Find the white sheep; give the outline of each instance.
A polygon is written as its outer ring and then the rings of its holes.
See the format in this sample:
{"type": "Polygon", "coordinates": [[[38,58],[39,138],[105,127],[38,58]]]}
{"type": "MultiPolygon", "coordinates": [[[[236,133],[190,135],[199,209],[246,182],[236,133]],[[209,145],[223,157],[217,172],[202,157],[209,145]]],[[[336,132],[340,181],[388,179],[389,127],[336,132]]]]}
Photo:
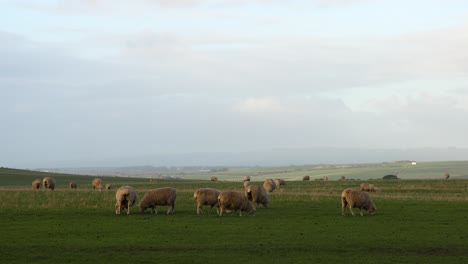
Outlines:
{"type": "Polygon", "coordinates": [[[122,209],[126,209],[127,211],[127,215],[131,214],[130,213],[130,208],[136,203],[137,197],[137,193],[133,187],[129,186],[122,186],[116,191],[116,195],[115,214],[120,215],[122,209]]]}
{"type": "Polygon", "coordinates": [[[55,180],[53,178],[49,177],[45,177],[43,180],[43,185],[44,189],[48,189],[53,190],[55,189],[55,180]]]}
{"type": "Polygon", "coordinates": [[[39,179],[37,179],[33,181],[32,184],[32,189],[35,190],[40,189],[41,185],[41,180],[39,179]]]}
{"type": "Polygon", "coordinates": [[[232,210],[239,211],[239,215],[242,216],[243,211],[249,213],[247,214],[255,215],[255,209],[252,204],[245,195],[246,194],[238,192],[232,191],[223,191],[218,195],[219,216],[222,216],[223,212],[227,210],[232,210]]]}
{"type": "Polygon", "coordinates": [[[272,192],[276,189],[276,185],[275,181],[271,179],[267,179],[263,184],[263,188],[264,187],[266,191],[271,192],[272,192]]]}
{"type": "Polygon", "coordinates": [[[218,197],[221,192],[221,191],[216,189],[210,188],[200,188],[195,191],[193,196],[195,200],[197,203],[197,215],[199,215],[201,211],[202,212],[203,212],[202,207],[204,205],[209,205],[211,206],[210,211],[210,215],[212,210],[216,205],[216,209],[219,214],[218,203],[218,197]]]}
{"type": "Polygon", "coordinates": [[[243,179],[244,183],[246,181],[250,181],[250,179],[251,181],[250,176],[244,176],[243,179]]]}
{"type": "Polygon", "coordinates": [[[361,183],[360,186],[361,191],[375,192],[379,190],[379,189],[372,184],[366,183],[361,183]]]}
{"type": "Polygon", "coordinates": [[[245,192],[246,197],[247,195],[248,200],[252,201],[252,203],[257,205],[261,204],[266,208],[267,208],[269,203],[268,194],[266,190],[261,186],[249,185],[251,186],[246,187],[245,192]]]}
{"type": "Polygon", "coordinates": [[[94,190],[98,189],[100,191],[102,190],[103,186],[102,180],[98,178],[94,178],[92,181],[92,185],[94,190]]]}
{"type": "Polygon", "coordinates": [[[286,181],[282,179],[276,179],[274,180],[276,187],[276,188],[280,188],[280,186],[284,186],[286,185],[286,181]]]}
{"type": "Polygon", "coordinates": [[[106,184],[105,187],[108,191],[109,190],[112,188],[112,185],[110,184],[106,184]]]}
{"type": "Polygon", "coordinates": [[[352,208],[359,208],[360,212],[360,215],[363,216],[362,210],[365,209],[364,210],[368,211],[371,215],[375,214],[376,208],[373,202],[372,202],[368,193],[364,191],[349,189],[345,189],[342,193],[341,197],[342,205],[342,214],[344,217],[345,213],[345,207],[348,206],[351,213],[354,217],[354,213],[352,208]]]}
{"type": "Polygon", "coordinates": [[[153,189],[147,192],[142,199],[139,204],[140,211],[143,213],[147,208],[151,208],[151,212],[157,214],[156,206],[164,206],[168,205],[169,207],[167,214],[173,214],[175,211],[176,189],[169,187],[153,189]]]}
{"type": "Polygon", "coordinates": [[[244,181],[243,184],[244,188],[246,188],[251,184],[250,181],[244,181]]]}

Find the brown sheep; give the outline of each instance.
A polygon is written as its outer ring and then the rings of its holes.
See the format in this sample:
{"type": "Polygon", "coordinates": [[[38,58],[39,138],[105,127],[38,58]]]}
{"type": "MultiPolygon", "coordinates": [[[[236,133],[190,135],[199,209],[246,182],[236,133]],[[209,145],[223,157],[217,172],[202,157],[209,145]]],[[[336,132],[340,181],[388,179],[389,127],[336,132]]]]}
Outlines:
{"type": "Polygon", "coordinates": [[[271,192],[273,192],[276,188],[277,187],[275,181],[271,179],[267,179],[263,184],[263,188],[264,187],[266,191],[271,192]]]}
{"type": "Polygon", "coordinates": [[[37,190],[40,189],[41,185],[41,180],[39,179],[37,179],[33,181],[32,184],[32,188],[33,190],[37,190]]]}
{"type": "Polygon", "coordinates": [[[246,212],[251,215],[255,215],[255,209],[252,204],[245,195],[246,194],[238,192],[232,191],[223,191],[218,195],[219,216],[222,216],[223,212],[227,210],[235,210],[235,211],[239,210],[239,216],[242,216],[242,211],[246,212]]]}
{"type": "Polygon", "coordinates": [[[111,190],[112,185],[110,184],[106,184],[105,186],[106,190],[111,190]]]}
{"type": "Polygon", "coordinates": [[[53,178],[49,177],[45,177],[43,180],[43,184],[42,184],[44,188],[44,189],[48,189],[53,190],[55,189],[55,180],[53,178]]]}
{"type": "Polygon", "coordinates": [[[167,214],[174,214],[175,210],[176,193],[176,189],[168,187],[163,188],[153,189],[147,192],[142,199],[139,204],[140,211],[143,213],[147,208],[151,208],[151,213],[157,214],[156,206],[164,206],[168,205],[169,206],[167,214]]]}
{"type": "Polygon", "coordinates": [[[257,205],[261,204],[266,208],[268,208],[269,200],[267,191],[261,186],[249,185],[245,190],[245,195],[247,196],[248,200],[252,201],[252,203],[257,205]]]}
{"type": "Polygon", "coordinates": [[[214,182],[218,181],[218,178],[214,176],[213,175],[210,179],[212,181],[216,181],[214,182]]]}
{"type": "Polygon", "coordinates": [[[193,196],[195,200],[197,203],[197,215],[199,215],[201,211],[202,212],[203,212],[202,207],[204,205],[209,205],[211,206],[210,211],[210,215],[213,208],[214,207],[216,207],[219,215],[218,202],[218,197],[221,192],[221,191],[216,189],[210,188],[200,188],[195,191],[193,196]]]}
{"type": "Polygon", "coordinates": [[[120,215],[122,209],[126,209],[127,211],[127,215],[131,214],[130,213],[130,208],[136,203],[137,197],[137,193],[133,187],[129,186],[121,186],[116,192],[116,199],[115,210],[116,208],[115,214],[120,215]]]}
{"type": "Polygon", "coordinates": [[[73,181],[69,182],[69,185],[71,189],[76,189],[77,188],[77,184],[73,181]]]}
{"type": "Polygon", "coordinates": [[[92,185],[94,190],[98,189],[100,191],[102,190],[103,186],[102,180],[98,178],[94,178],[92,181],[92,185]]]}
{"type": "Polygon", "coordinates": [[[348,206],[351,213],[354,217],[354,213],[352,208],[359,208],[360,212],[360,215],[363,216],[362,210],[365,209],[364,210],[368,211],[371,215],[375,214],[376,208],[374,203],[372,202],[368,193],[363,191],[350,189],[345,189],[342,193],[341,197],[342,205],[342,214],[344,217],[345,213],[345,207],[348,206]]]}
{"type": "Polygon", "coordinates": [[[305,181],[309,181],[310,180],[310,176],[306,175],[307,176],[303,176],[302,180],[305,181]]]}
{"type": "Polygon", "coordinates": [[[450,174],[449,173],[445,173],[444,176],[444,177],[446,180],[450,178],[450,174]]]}

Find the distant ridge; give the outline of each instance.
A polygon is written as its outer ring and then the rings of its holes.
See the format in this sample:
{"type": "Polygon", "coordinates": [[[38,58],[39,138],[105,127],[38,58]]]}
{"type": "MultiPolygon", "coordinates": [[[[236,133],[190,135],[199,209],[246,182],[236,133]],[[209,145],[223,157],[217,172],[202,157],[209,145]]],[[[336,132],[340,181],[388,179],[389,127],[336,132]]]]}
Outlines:
{"type": "Polygon", "coordinates": [[[426,161],[447,161],[468,160],[468,149],[452,148],[429,148],[407,149],[370,149],[348,148],[333,148],[324,147],[320,148],[288,149],[279,149],[239,152],[209,152],[166,154],[161,154],[138,156],[122,157],[109,159],[77,160],[49,162],[43,166],[36,166],[36,168],[65,168],[96,167],[100,168],[107,167],[113,168],[118,167],[123,167],[144,166],[149,165],[157,167],[179,167],[183,166],[188,167],[192,166],[197,167],[207,166],[214,167],[241,167],[264,166],[268,167],[277,166],[329,164],[357,164],[391,162],[403,160],[426,161]]]}

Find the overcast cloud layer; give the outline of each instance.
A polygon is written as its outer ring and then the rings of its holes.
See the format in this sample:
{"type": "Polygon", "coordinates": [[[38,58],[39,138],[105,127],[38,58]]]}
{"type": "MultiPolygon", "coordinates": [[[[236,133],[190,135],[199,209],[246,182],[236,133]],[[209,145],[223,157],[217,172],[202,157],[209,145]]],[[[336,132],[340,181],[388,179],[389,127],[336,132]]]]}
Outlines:
{"type": "Polygon", "coordinates": [[[287,1],[197,0],[122,1],[98,0],[12,1],[0,0],[0,147],[0,165],[14,167],[52,167],[64,160],[75,160],[78,167],[80,160],[97,160],[171,153],[248,151],[269,149],[322,147],[403,149],[408,148],[468,148],[468,4],[465,0],[431,0],[427,1],[377,0],[344,1],[336,0],[287,1]]]}

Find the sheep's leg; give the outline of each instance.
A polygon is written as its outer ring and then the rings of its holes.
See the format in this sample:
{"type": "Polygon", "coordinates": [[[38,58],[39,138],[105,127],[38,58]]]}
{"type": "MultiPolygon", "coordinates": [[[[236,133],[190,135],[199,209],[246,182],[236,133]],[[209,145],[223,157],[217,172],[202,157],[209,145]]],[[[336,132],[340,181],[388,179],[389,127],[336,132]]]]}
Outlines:
{"type": "Polygon", "coordinates": [[[362,208],[359,208],[360,212],[360,216],[363,216],[362,208]]]}
{"type": "Polygon", "coordinates": [[[199,203],[197,206],[197,215],[198,215],[202,212],[203,212],[202,208],[200,207],[202,207],[199,203]]]}
{"type": "Polygon", "coordinates": [[[347,203],[345,199],[342,199],[342,216],[345,216],[345,208],[347,205],[347,203]]]}
{"type": "Polygon", "coordinates": [[[174,205],[172,205],[174,204],[170,205],[166,214],[172,214],[174,209],[174,205]]]}
{"type": "Polygon", "coordinates": [[[355,216],[354,212],[352,208],[353,206],[350,204],[348,204],[349,209],[353,217],[354,216],[355,216]]]}
{"type": "Polygon", "coordinates": [[[130,202],[128,202],[127,205],[127,215],[131,214],[130,213],[130,202]]]}
{"type": "Polygon", "coordinates": [[[222,216],[224,209],[224,207],[220,206],[219,209],[219,216],[222,216]]]}

